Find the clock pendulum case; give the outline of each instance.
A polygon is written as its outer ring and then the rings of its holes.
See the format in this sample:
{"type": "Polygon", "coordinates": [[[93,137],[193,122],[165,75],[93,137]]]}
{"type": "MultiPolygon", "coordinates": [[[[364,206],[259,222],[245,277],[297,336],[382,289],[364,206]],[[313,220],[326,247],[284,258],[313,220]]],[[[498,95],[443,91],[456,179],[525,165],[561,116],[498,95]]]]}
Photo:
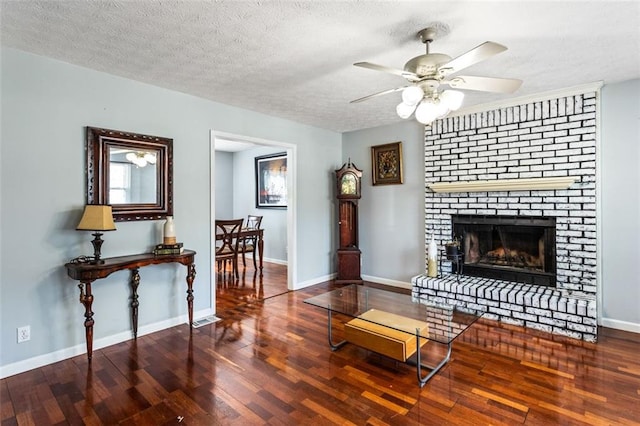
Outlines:
{"type": "Polygon", "coordinates": [[[361,252],[358,246],[358,201],[361,197],[361,183],[362,171],[358,169],[350,161],[343,165],[341,169],[335,171],[336,175],[338,207],[339,247],[337,251],[337,274],[336,283],[362,283],[360,268],[361,264],[361,252]]]}

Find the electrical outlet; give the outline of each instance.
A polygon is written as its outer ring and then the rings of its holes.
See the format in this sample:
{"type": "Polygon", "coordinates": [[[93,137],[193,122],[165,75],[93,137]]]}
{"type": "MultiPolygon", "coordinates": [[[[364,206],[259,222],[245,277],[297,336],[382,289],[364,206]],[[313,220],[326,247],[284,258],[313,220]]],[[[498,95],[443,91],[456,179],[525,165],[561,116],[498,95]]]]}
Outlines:
{"type": "Polygon", "coordinates": [[[17,330],[17,343],[22,343],[30,340],[30,326],[26,325],[28,326],[18,327],[17,330]]]}

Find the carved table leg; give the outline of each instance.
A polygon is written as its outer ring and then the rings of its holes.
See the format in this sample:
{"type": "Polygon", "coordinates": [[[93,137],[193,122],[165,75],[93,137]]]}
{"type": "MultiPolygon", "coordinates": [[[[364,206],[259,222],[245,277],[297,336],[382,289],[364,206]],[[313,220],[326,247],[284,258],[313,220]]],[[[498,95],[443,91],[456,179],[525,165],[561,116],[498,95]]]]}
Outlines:
{"type": "Polygon", "coordinates": [[[189,322],[190,328],[192,328],[193,322],[193,299],[194,301],[193,292],[193,282],[195,278],[196,272],[195,265],[196,264],[192,263],[187,266],[188,271],[186,279],[188,287],[187,292],[188,314],[189,318],[189,322]]]}
{"type": "Polygon", "coordinates": [[[139,304],[137,291],[140,281],[139,268],[131,269],[131,279],[130,283],[132,291],[131,302],[130,304],[131,308],[132,322],[134,339],[137,339],[138,323],[138,310],[139,304]]]}
{"type": "Polygon", "coordinates": [[[264,276],[263,275],[263,250],[264,244],[263,240],[262,235],[259,235],[258,240],[258,247],[259,261],[260,277],[264,276]]]}
{"type": "Polygon", "coordinates": [[[79,299],[80,303],[84,305],[85,309],[85,319],[84,323],[86,334],[87,357],[90,363],[92,358],[93,336],[93,326],[94,324],[92,308],[93,296],[91,290],[91,281],[87,281],[85,282],[81,282],[78,286],[80,290],[80,295],[79,299]]]}

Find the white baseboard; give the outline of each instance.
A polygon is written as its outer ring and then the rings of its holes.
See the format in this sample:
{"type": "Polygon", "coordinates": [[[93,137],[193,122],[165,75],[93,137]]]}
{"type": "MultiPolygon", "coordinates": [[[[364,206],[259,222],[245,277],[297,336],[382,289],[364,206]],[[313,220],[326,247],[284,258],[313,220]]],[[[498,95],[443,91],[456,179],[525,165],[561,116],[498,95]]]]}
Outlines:
{"type": "MultiPolygon", "coordinates": [[[[86,353],[86,342],[81,344],[46,354],[41,355],[6,365],[0,367],[0,379],[4,378],[63,360],[86,353]]],[[[175,326],[180,324],[184,324],[188,322],[188,317],[186,314],[181,316],[169,319],[139,327],[138,332],[139,337],[175,326]]],[[[132,331],[126,331],[94,340],[93,349],[95,351],[133,338],[132,331]]],[[[213,309],[209,308],[200,311],[194,312],[194,318],[206,317],[214,314],[213,309]]]]}
{"type": "Polygon", "coordinates": [[[375,283],[406,289],[412,289],[412,284],[409,282],[398,281],[374,276],[362,275],[363,280],[375,283]]]}
{"type": "Polygon", "coordinates": [[[297,290],[317,284],[321,283],[335,279],[336,275],[337,276],[336,272],[331,274],[320,277],[314,278],[314,279],[301,282],[294,283],[294,289],[292,290],[297,290]]]}
{"type": "MultiPolygon", "coordinates": [[[[363,280],[371,282],[410,290],[412,288],[412,284],[409,282],[405,282],[393,280],[372,276],[362,275],[363,280]]],[[[326,275],[302,282],[296,283],[294,290],[296,290],[311,286],[317,284],[333,280],[337,277],[337,273],[331,273],[333,274],[326,275]]]]}
{"type": "Polygon", "coordinates": [[[275,259],[267,258],[263,258],[263,262],[273,263],[275,264],[284,265],[288,265],[288,261],[287,260],[275,259]]]}
{"type": "Polygon", "coordinates": [[[601,324],[602,326],[620,330],[632,332],[636,333],[640,333],[640,324],[623,321],[618,320],[609,318],[601,318],[601,324]]]}

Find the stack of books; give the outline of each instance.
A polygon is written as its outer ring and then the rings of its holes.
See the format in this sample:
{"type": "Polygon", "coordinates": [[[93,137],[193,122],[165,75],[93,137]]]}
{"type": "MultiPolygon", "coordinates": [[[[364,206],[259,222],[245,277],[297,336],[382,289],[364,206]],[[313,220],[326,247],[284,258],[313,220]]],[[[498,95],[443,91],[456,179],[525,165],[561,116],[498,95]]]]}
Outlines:
{"type": "Polygon", "coordinates": [[[183,243],[179,242],[171,244],[158,244],[153,251],[154,255],[175,255],[182,254],[184,250],[183,243]]]}

